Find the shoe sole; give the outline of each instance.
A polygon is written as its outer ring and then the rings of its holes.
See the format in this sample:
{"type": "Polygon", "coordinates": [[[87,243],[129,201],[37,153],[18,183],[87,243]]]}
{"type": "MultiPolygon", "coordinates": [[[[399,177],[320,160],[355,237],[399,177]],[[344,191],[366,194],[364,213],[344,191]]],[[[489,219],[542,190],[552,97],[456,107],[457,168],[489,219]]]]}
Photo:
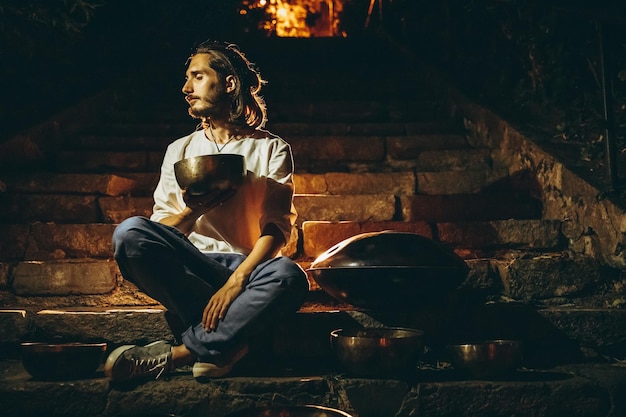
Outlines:
{"type": "Polygon", "coordinates": [[[104,365],[104,375],[114,381],[120,380],[113,374],[113,369],[115,364],[121,355],[127,350],[136,346],[137,345],[122,345],[111,352],[107,358],[104,365]]]}
{"type": "Polygon", "coordinates": [[[229,363],[223,366],[219,366],[215,364],[210,363],[196,362],[192,369],[192,373],[195,378],[200,381],[207,380],[213,378],[220,378],[226,376],[231,372],[234,365],[247,355],[249,350],[247,345],[235,352],[229,363]]]}

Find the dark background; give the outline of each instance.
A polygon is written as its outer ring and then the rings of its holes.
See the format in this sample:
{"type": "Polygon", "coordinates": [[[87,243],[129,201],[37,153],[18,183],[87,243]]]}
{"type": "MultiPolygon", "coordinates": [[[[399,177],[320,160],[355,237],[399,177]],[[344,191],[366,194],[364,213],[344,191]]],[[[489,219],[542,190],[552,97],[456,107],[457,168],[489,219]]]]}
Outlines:
{"type": "MultiPolygon", "coordinates": [[[[619,1],[588,1],[440,0],[381,0],[384,7],[383,20],[379,19],[377,2],[369,28],[363,28],[370,0],[346,0],[342,26],[350,37],[359,38],[385,33],[440,69],[441,73],[474,99],[510,119],[538,131],[550,140],[579,144],[581,158],[602,165],[604,125],[599,27],[610,34],[606,50],[613,64],[608,77],[612,87],[618,149],[623,151],[626,120],[626,20],[619,1]]],[[[0,0],[0,74],[1,80],[0,141],[103,88],[134,69],[180,62],[182,83],[183,64],[194,43],[210,38],[239,42],[246,39],[273,35],[258,30],[261,13],[239,14],[247,0],[152,0],[42,0],[26,2],[19,0],[0,0]]]]}

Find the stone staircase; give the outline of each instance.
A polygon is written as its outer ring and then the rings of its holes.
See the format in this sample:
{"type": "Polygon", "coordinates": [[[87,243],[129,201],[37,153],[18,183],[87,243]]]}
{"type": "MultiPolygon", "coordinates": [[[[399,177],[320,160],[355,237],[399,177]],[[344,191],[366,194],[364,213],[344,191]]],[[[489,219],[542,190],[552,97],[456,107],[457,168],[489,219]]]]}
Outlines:
{"type": "Polygon", "coordinates": [[[468,278],[446,306],[410,311],[366,311],[331,299],[311,280],[310,297],[291,323],[281,323],[253,343],[249,362],[234,377],[198,386],[187,373],[119,392],[102,378],[67,384],[30,381],[19,365],[19,341],[106,341],[111,349],[123,343],[143,343],[171,336],[159,305],[124,281],[111,258],[110,240],[115,224],[132,215],[149,215],[162,156],[167,143],[195,129],[179,90],[184,70],[181,66],[132,74],[92,110],[98,117],[78,118],[35,169],[0,172],[6,190],[0,193],[0,344],[5,359],[0,376],[0,400],[8,415],[105,415],[132,414],[144,410],[214,416],[254,403],[315,403],[338,407],[359,416],[530,415],[623,415],[626,407],[612,396],[616,388],[624,386],[624,373],[616,365],[626,352],[626,321],[620,308],[619,271],[571,251],[560,221],[543,218],[543,201],[532,173],[513,171],[492,147],[471,137],[443,100],[421,63],[410,60],[382,40],[355,41],[344,39],[266,39],[240,44],[270,82],[264,90],[269,109],[269,128],[292,144],[296,168],[296,206],[300,219],[284,252],[305,267],[329,246],[358,233],[387,229],[419,233],[454,249],[472,268],[468,278]],[[328,333],[334,328],[358,325],[408,326],[424,329],[429,346],[417,381],[361,381],[341,377],[329,359],[328,333]],[[511,381],[471,383],[449,373],[440,347],[453,340],[512,337],[525,341],[525,371],[511,381]],[[73,398],[77,407],[64,407],[60,398],[73,398]],[[200,408],[206,399],[222,408],[200,408]],[[519,402],[525,395],[529,402],[520,409],[519,402]],[[386,398],[371,395],[382,391],[386,398]]]}

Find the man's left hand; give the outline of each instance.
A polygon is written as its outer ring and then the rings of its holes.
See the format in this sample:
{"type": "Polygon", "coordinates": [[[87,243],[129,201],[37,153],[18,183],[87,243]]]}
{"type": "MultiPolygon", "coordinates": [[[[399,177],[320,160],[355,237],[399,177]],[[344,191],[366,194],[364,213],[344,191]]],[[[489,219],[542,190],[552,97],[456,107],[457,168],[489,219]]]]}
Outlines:
{"type": "Polygon", "coordinates": [[[237,282],[233,283],[233,279],[229,279],[224,286],[217,291],[209,301],[203,312],[202,323],[204,328],[208,331],[213,331],[218,327],[218,322],[224,318],[228,309],[232,303],[243,291],[243,286],[237,282]]]}

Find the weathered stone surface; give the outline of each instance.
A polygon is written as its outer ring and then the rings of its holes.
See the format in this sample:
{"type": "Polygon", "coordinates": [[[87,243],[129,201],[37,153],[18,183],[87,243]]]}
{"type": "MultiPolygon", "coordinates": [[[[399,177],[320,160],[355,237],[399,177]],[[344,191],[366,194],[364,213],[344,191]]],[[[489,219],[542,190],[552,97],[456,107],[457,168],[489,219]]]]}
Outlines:
{"type": "Polygon", "coordinates": [[[307,221],[302,224],[303,234],[304,253],[306,257],[315,258],[334,245],[346,239],[361,233],[388,230],[403,232],[415,233],[430,238],[432,237],[432,231],[430,225],[424,222],[346,222],[307,221]]]}
{"type": "Polygon", "coordinates": [[[87,258],[94,257],[107,258],[112,257],[112,234],[115,226],[111,224],[74,224],[36,223],[32,225],[29,237],[28,249],[24,258],[30,260],[44,260],[70,258],[87,258]]]}
{"type": "Polygon", "coordinates": [[[333,222],[307,221],[302,224],[304,252],[306,257],[315,258],[334,245],[349,237],[361,233],[361,225],[357,222],[333,222]]]}
{"type": "Polygon", "coordinates": [[[30,226],[19,224],[0,224],[0,259],[5,260],[23,260],[26,251],[30,226]]]}
{"type": "Polygon", "coordinates": [[[352,221],[386,221],[393,220],[395,213],[395,199],[393,195],[351,195],[341,196],[319,195],[296,195],[294,198],[294,205],[298,213],[298,219],[300,222],[312,220],[343,221],[347,220],[352,221]]]}
{"type": "Polygon", "coordinates": [[[541,219],[542,209],[541,201],[527,196],[521,196],[517,193],[480,193],[474,194],[428,195],[402,196],[401,200],[403,219],[408,221],[419,220],[437,222],[480,221],[514,219],[541,219]]]}
{"type": "Polygon", "coordinates": [[[465,291],[476,291],[488,294],[498,294],[502,289],[502,284],[497,270],[490,259],[469,259],[465,261],[470,269],[467,277],[459,288],[465,291]]]}
{"type": "Polygon", "coordinates": [[[98,172],[109,169],[128,171],[144,171],[148,170],[148,152],[142,151],[127,151],[123,152],[101,151],[64,151],[59,153],[58,158],[58,165],[63,172],[98,172]]]}
{"type": "Polygon", "coordinates": [[[10,271],[13,266],[11,263],[4,262],[0,262],[0,289],[6,288],[9,281],[10,271]]]}
{"type": "Polygon", "coordinates": [[[94,341],[107,342],[111,350],[115,345],[129,344],[145,344],[157,340],[172,340],[172,334],[164,317],[164,308],[126,308],[122,307],[118,309],[112,308],[80,308],[39,311],[33,320],[39,334],[54,339],[69,341],[94,341]]]}
{"type": "Polygon", "coordinates": [[[527,171],[532,172],[540,185],[544,208],[544,218],[566,222],[564,232],[569,240],[571,248],[584,255],[597,256],[609,265],[621,269],[626,268],[626,257],[623,252],[626,245],[626,212],[608,198],[600,198],[602,191],[572,172],[554,156],[543,150],[529,138],[490,111],[469,101],[463,97],[455,94],[455,108],[460,109],[464,115],[466,127],[473,133],[469,135],[482,145],[490,146],[498,153],[493,157],[509,167],[510,172],[527,171]]]}
{"type": "Polygon", "coordinates": [[[343,379],[338,381],[337,385],[345,394],[345,400],[346,404],[341,409],[354,413],[359,416],[395,416],[400,409],[406,396],[411,388],[407,382],[399,380],[375,379],[343,379]]]}
{"type": "Polygon", "coordinates": [[[49,295],[92,294],[101,294],[109,292],[115,288],[117,268],[115,262],[109,261],[96,261],[87,259],[79,260],[55,261],[31,261],[19,263],[14,269],[12,286],[15,293],[22,296],[49,295]]]}
{"type": "Polygon", "coordinates": [[[33,174],[26,176],[10,177],[6,180],[11,192],[40,193],[67,193],[90,194],[97,194],[113,196],[124,195],[134,192],[142,191],[146,188],[148,184],[156,184],[154,180],[155,174],[133,174],[133,176],[126,175],[102,174],[33,174]]]}
{"type": "Polygon", "coordinates": [[[8,196],[0,202],[0,221],[8,222],[51,221],[64,223],[87,222],[98,222],[99,212],[95,196],[86,196],[55,194],[51,195],[35,194],[16,194],[8,196]]]}
{"type": "Polygon", "coordinates": [[[479,248],[502,247],[514,248],[519,247],[537,249],[550,250],[558,248],[560,243],[560,228],[559,222],[536,220],[502,220],[504,221],[459,223],[441,223],[437,225],[440,240],[445,243],[466,248],[479,248]]]}
{"type": "Polygon", "coordinates": [[[492,165],[490,149],[460,149],[438,150],[430,150],[421,152],[416,159],[416,171],[421,172],[467,171],[491,170],[492,165]]]}
{"type": "Polygon", "coordinates": [[[413,194],[415,191],[415,178],[413,173],[410,171],[399,173],[337,173],[315,174],[302,174],[294,176],[294,182],[297,193],[304,194],[319,194],[342,195],[369,194],[393,194],[398,195],[413,194]]]}
{"type": "Polygon", "coordinates": [[[446,171],[440,172],[417,172],[417,189],[419,194],[454,194],[477,193],[490,184],[507,176],[509,171],[502,169],[495,169],[491,170],[446,171]]]}
{"type": "Polygon", "coordinates": [[[348,137],[323,137],[323,146],[320,145],[320,138],[316,137],[295,137],[289,140],[293,150],[294,160],[298,161],[298,167],[301,164],[308,166],[312,161],[382,161],[385,156],[384,139],[381,137],[365,137],[352,136],[348,137]]]}
{"type": "Polygon", "coordinates": [[[98,200],[100,208],[102,211],[105,222],[117,224],[130,217],[135,216],[141,216],[150,217],[152,213],[152,209],[155,201],[150,197],[138,197],[134,198],[128,197],[105,197],[98,200]]]}
{"type": "Polygon", "coordinates": [[[590,309],[568,308],[552,308],[542,309],[537,311],[568,337],[574,340],[582,346],[609,357],[626,358],[626,310],[620,309],[602,308],[590,309]]]}
{"type": "Polygon", "coordinates": [[[580,417],[605,417],[610,409],[610,400],[606,391],[599,385],[584,378],[574,378],[567,374],[558,376],[538,372],[525,375],[529,379],[515,382],[499,382],[479,381],[426,383],[421,384],[406,397],[397,417],[421,416],[454,417],[461,415],[475,417],[508,417],[512,416],[547,417],[573,416],[580,417]]]}
{"type": "Polygon", "coordinates": [[[20,365],[16,365],[3,371],[11,371],[12,379],[0,381],[0,404],[2,404],[2,415],[9,417],[36,417],[40,416],[65,417],[103,416],[107,401],[109,380],[104,378],[57,382],[57,383],[30,380],[30,377],[20,365]]]}
{"type": "MultiPolygon", "coordinates": [[[[423,152],[427,150],[432,150],[455,149],[464,148],[468,149],[468,145],[464,136],[455,134],[421,134],[409,133],[409,136],[392,136],[386,137],[387,151],[390,157],[394,159],[410,159],[417,158],[423,152]]],[[[388,134],[393,135],[393,133],[388,134]]]]}
{"type": "Polygon", "coordinates": [[[598,262],[592,258],[582,257],[571,258],[562,254],[546,254],[541,256],[530,258],[523,258],[496,262],[504,287],[505,293],[514,299],[538,299],[554,297],[564,297],[580,295],[585,291],[593,291],[601,280],[598,262]]]}
{"type": "Polygon", "coordinates": [[[30,334],[31,330],[30,322],[26,310],[12,309],[0,309],[0,345],[8,343],[16,343],[22,341],[26,336],[30,334]]]}

